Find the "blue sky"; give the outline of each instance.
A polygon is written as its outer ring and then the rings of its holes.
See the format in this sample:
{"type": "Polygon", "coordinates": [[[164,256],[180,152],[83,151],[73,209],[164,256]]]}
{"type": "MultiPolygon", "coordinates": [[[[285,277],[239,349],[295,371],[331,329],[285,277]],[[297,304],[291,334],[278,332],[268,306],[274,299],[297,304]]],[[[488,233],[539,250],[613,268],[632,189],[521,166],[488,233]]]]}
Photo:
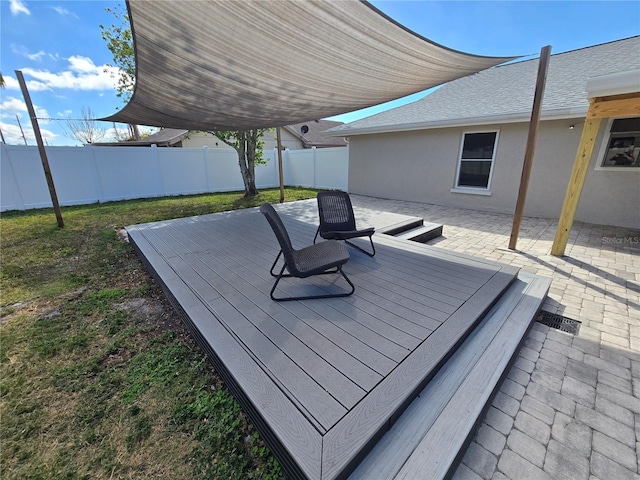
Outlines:
{"type": "MultiPolygon", "coordinates": [[[[65,132],[67,121],[54,119],[81,118],[83,110],[90,109],[96,118],[110,115],[123,105],[115,93],[114,81],[105,65],[113,60],[101,35],[100,24],[109,25],[115,23],[113,15],[104,9],[125,4],[121,1],[96,1],[0,0],[0,68],[7,87],[0,92],[0,127],[8,144],[23,144],[17,115],[30,145],[35,144],[30,123],[14,71],[21,70],[27,83],[45,141],[49,145],[78,145],[65,132]]],[[[434,1],[415,0],[411,1],[372,1],[374,5],[399,23],[439,44],[468,53],[493,56],[528,55],[537,56],[544,45],[552,45],[552,53],[558,53],[640,34],[640,3],[636,1],[434,1]]],[[[395,102],[334,118],[343,121],[350,121],[423,97],[424,92],[395,102]]],[[[105,123],[101,127],[111,129],[112,125],[105,123]]]]}

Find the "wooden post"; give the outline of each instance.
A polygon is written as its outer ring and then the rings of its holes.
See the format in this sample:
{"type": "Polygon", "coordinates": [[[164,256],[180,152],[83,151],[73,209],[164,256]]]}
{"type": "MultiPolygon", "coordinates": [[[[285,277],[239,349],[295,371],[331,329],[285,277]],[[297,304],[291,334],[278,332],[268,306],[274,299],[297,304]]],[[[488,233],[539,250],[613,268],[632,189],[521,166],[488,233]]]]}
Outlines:
{"type": "Polygon", "coordinates": [[[280,197],[280,203],[284,203],[284,192],[283,169],[282,157],[281,138],[281,132],[280,127],[276,127],[276,137],[277,143],[278,161],[279,175],[280,197]]]}
{"type": "Polygon", "coordinates": [[[577,151],[571,176],[568,185],[553,244],[550,253],[555,256],[561,256],[565,254],[566,247],[585,180],[602,119],[613,117],[638,116],[640,112],[640,92],[592,98],[586,117],[585,125],[582,132],[579,146],[577,151]]]}
{"type": "Polygon", "coordinates": [[[601,122],[601,118],[588,118],[585,122],[570,179],[567,188],[559,221],[551,251],[551,255],[560,256],[564,255],[569,236],[586,176],[589,164],[601,122]]]}
{"type": "Polygon", "coordinates": [[[64,224],[50,168],[44,144],[41,135],[34,108],[23,76],[21,71],[16,70],[15,72],[24,98],[31,121],[45,175],[53,205],[57,221],[58,228],[64,227],[64,224]]]}
{"type": "Polygon", "coordinates": [[[515,250],[524,209],[529,182],[532,168],[541,110],[551,49],[551,46],[546,46],[541,49],[537,79],[531,118],[522,171],[520,184],[510,239],[508,249],[515,250]]]}

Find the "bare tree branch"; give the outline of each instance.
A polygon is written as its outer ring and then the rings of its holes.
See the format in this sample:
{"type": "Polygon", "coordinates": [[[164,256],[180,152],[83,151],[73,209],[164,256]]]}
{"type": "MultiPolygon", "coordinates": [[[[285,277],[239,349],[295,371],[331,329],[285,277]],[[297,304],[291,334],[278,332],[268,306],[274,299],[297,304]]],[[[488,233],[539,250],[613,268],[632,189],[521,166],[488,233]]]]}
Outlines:
{"type": "Polygon", "coordinates": [[[82,107],[81,114],[81,119],[68,119],[66,122],[65,134],[69,137],[74,139],[84,144],[90,144],[98,142],[104,138],[106,134],[106,129],[99,126],[92,111],[89,107],[82,107]]]}

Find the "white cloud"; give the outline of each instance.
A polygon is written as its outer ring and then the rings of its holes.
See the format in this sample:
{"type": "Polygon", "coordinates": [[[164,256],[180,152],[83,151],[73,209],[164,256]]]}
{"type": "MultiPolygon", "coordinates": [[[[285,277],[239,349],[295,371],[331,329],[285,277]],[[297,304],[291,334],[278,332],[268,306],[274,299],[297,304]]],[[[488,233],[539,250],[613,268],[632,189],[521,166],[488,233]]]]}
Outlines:
{"type": "Polygon", "coordinates": [[[17,15],[21,13],[23,13],[30,16],[31,12],[30,11],[22,0],[11,0],[10,3],[10,9],[13,16],[17,15]]]}
{"type": "Polygon", "coordinates": [[[139,126],[139,131],[141,135],[152,135],[159,132],[160,128],[159,127],[147,126],[139,126]]]}
{"type": "MultiPolygon", "coordinates": [[[[100,141],[105,142],[118,142],[123,140],[129,138],[130,134],[129,128],[121,124],[116,123],[112,123],[110,127],[105,127],[105,137],[100,141]]],[[[151,135],[156,133],[160,130],[158,127],[142,126],[138,126],[139,133],[143,136],[151,135]]]]}
{"type": "Polygon", "coordinates": [[[73,56],[68,59],[69,63],[69,67],[72,71],[80,73],[86,73],[90,74],[96,72],[97,69],[101,69],[103,67],[96,67],[91,58],[79,56],[73,56]]]}
{"type": "MultiPolygon", "coordinates": [[[[68,59],[69,65],[67,70],[59,72],[53,73],[48,70],[29,68],[23,68],[22,71],[25,78],[30,77],[26,82],[30,91],[39,91],[55,89],[64,89],[90,91],[91,90],[115,90],[117,83],[117,77],[118,69],[104,65],[97,67],[89,57],[73,56],[68,59]]],[[[7,88],[11,87],[7,82],[7,88]]]]}
{"type": "Polygon", "coordinates": [[[44,51],[40,51],[34,54],[29,54],[28,53],[27,58],[34,61],[39,61],[43,58],[42,57],[46,55],[44,51]]]}
{"type": "MultiPolygon", "coordinates": [[[[13,144],[24,145],[23,132],[29,145],[36,145],[36,142],[34,133],[30,123],[25,123],[21,118],[22,131],[20,128],[14,118],[14,123],[0,122],[0,128],[7,144],[13,144]]],[[[58,135],[51,131],[46,129],[40,128],[41,136],[45,144],[52,145],[58,135]]]]}
{"type": "Polygon", "coordinates": [[[0,117],[4,118],[11,117],[15,118],[16,113],[27,112],[26,104],[22,100],[12,97],[7,97],[0,105],[0,117]]]}
{"type": "Polygon", "coordinates": [[[59,6],[50,7],[54,10],[60,15],[63,16],[72,16],[76,18],[79,18],[76,14],[60,6],[59,6]]]}
{"type": "Polygon", "coordinates": [[[16,78],[6,75],[3,74],[3,79],[5,83],[5,88],[9,90],[13,90],[15,89],[19,90],[20,88],[19,84],[16,78]]]}
{"type": "MultiPolygon", "coordinates": [[[[22,137],[22,133],[17,123],[12,124],[3,122],[0,122],[0,128],[2,131],[5,140],[7,144],[24,144],[24,141],[22,137]]],[[[27,138],[27,143],[30,139],[29,133],[33,133],[24,131],[27,138]]],[[[35,142],[33,135],[31,135],[31,140],[35,142]]]]}
{"type": "Polygon", "coordinates": [[[49,54],[47,54],[41,50],[36,53],[30,53],[26,47],[21,45],[11,44],[11,48],[13,53],[20,55],[29,59],[33,61],[41,61],[43,57],[47,55],[55,59],[55,57],[49,54]]]}
{"type": "MultiPolygon", "coordinates": [[[[42,91],[56,89],[63,89],[87,91],[116,91],[119,72],[118,68],[105,65],[95,65],[91,58],[80,56],[73,56],[67,59],[68,63],[67,69],[59,72],[53,72],[49,70],[26,67],[21,69],[30,91],[42,91]]],[[[20,89],[17,79],[9,76],[3,76],[6,90],[20,89]]],[[[39,51],[38,54],[29,54],[33,57],[44,55],[54,56],[39,51]]],[[[19,50],[23,55],[27,56],[26,50],[19,50]]]]}
{"type": "MultiPolygon", "coordinates": [[[[25,123],[25,122],[30,124],[30,120],[27,111],[26,105],[23,100],[13,97],[8,97],[0,103],[0,118],[6,119],[15,120],[16,116],[20,117],[20,122],[25,123]]],[[[51,117],[50,116],[47,110],[36,105],[33,106],[40,125],[49,123],[49,120],[45,120],[51,117]]]]}

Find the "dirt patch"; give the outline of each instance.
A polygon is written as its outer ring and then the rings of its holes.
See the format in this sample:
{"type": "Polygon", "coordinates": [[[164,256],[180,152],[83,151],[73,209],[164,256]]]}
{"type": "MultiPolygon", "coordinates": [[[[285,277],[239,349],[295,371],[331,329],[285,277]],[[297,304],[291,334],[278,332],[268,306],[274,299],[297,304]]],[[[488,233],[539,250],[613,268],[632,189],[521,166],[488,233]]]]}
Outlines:
{"type": "Polygon", "coordinates": [[[157,317],[164,313],[162,306],[157,304],[157,303],[146,298],[131,298],[133,299],[128,299],[121,303],[115,305],[116,307],[126,311],[145,320],[157,317]]]}
{"type": "Polygon", "coordinates": [[[171,332],[188,343],[193,343],[188,331],[177,313],[159,289],[153,288],[143,296],[130,298],[114,306],[119,309],[126,311],[130,316],[134,317],[152,329],[158,334],[166,332],[171,332]]]}
{"type": "Polygon", "coordinates": [[[129,243],[129,239],[127,231],[123,228],[118,229],[118,228],[115,229],[117,236],[118,240],[127,242],[128,243],[129,243]]]}

